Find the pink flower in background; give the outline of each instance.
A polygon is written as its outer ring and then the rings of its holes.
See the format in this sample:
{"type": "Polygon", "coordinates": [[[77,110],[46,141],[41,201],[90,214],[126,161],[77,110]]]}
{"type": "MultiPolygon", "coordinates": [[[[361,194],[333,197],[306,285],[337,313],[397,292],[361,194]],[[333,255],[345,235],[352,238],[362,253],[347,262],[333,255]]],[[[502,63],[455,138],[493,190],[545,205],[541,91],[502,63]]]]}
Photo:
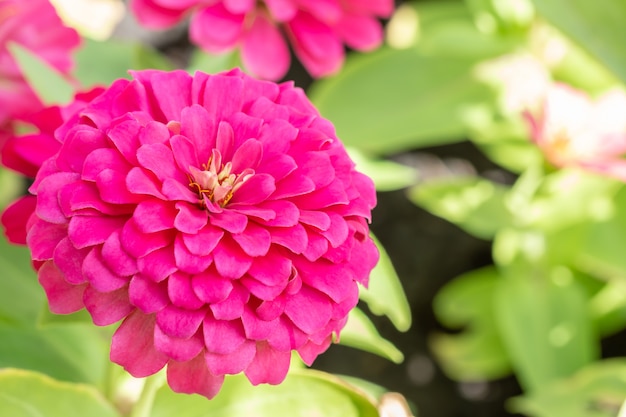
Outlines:
{"type": "Polygon", "coordinates": [[[372,181],[356,171],[331,123],[319,116],[302,91],[289,83],[279,84],[257,80],[236,70],[221,74],[149,71],[133,72],[133,80],[119,80],[56,131],[61,149],[41,166],[31,190],[37,196],[36,215],[29,221],[28,242],[52,311],[63,315],[86,307],[97,326],[123,321],[112,339],[111,359],[137,377],[149,376],[166,366],[169,385],[176,391],[213,397],[219,391],[225,374],[244,373],[253,384],[282,382],[295,349],[308,365],[338,336],[358,298],[357,282],[365,285],[379,255],[368,233],[368,221],[376,199],[372,181]]]}
{"type": "Polygon", "coordinates": [[[626,153],[626,94],[621,90],[612,90],[594,100],[585,93],[562,84],[556,84],[549,89],[538,111],[525,113],[533,140],[542,150],[548,161],[557,167],[577,167],[626,181],[626,161],[623,157],[626,153]]]}
{"type": "Polygon", "coordinates": [[[42,109],[43,105],[25,79],[20,68],[8,49],[11,42],[27,49],[45,61],[61,73],[68,74],[72,66],[71,52],[79,45],[80,41],[79,35],[73,30],[63,25],[54,8],[48,0],[1,0],[0,5],[0,126],[6,126],[13,119],[27,120],[31,114],[42,109]]]}
{"type": "Polygon", "coordinates": [[[191,14],[190,35],[192,42],[211,53],[221,53],[240,47],[244,66],[253,74],[259,77],[272,80],[281,79],[286,73],[290,64],[290,51],[284,36],[287,37],[296,55],[311,75],[317,77],[331,75],[341,68],[344,58],[344,44],[351,48],[362,51],[372,50],[380,45],[383,37],[382,27],[378,19],[391,16],[394,4],[393,0],[326,0],[320,1],[298,0],[267,0],[263,1],[245,0],[131,0],[131,7],[140,22],[152,28],[163,28],[171,26],[191,14]]]}
{"type": "MultiPolygon", "coordinates": [[[[34,179],[42,163],[54,155],[61,148],[61,143],[54,136],[54,131],[84,107],[87,102],[94,98],[102,92],[103,88],[95,88],[88,92],[76,94],[73,102],[63,107],[52,106],[32,114],[29,118],[37,132],[21,135],[15,135],[10,132],[5,132],[0,156],[3,165],[29,178],[34,179]]],[[[30,194],[20,198],[8,206],[2,213],[1,221],[9,242],[26,245],[26,226],[29,219],[34,212],[36,198],[30,194]]]]}

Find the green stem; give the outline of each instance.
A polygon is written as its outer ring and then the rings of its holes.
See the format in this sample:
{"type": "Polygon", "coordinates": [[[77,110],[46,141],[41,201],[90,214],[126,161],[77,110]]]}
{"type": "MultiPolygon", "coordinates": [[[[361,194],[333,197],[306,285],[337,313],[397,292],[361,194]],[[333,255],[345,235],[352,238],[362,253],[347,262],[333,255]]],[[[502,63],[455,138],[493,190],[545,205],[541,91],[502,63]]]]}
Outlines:
{"type": "Polygon", "coordinates": [[[129,417],[149,417],[151,413],[154,400],[157,390],[164,384],[164,375],[160,372],[145,379],[145,383],[139,398],[135,405],[134,405],[131,413],[129,417]]]}

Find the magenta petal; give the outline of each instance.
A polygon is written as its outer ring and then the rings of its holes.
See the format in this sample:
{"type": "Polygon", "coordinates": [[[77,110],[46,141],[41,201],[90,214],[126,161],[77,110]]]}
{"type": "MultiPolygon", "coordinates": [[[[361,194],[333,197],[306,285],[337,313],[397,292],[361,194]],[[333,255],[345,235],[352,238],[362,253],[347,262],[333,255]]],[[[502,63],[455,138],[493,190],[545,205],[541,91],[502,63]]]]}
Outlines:
{"type": "Polygon", "coordinates": [[[157,283],[150,279],[145,277],[140,274],[136,274],[131,280],[128,288],[129,298],[130,302],[144,313],[148,314],[158,312],[167,306],[170,301],[168,296],[167,283],[166,281],[157,283]]]}
{"type": "Polygon", "coordinates": [[[249,268],[252,263],[252,259],[241,250],[237,244],[233,242],[231,238],[224,237],[220,243],[213,252],[213,257],[215,266],[219,274],[227,278],[239,278],[248,271],[249,268]]]}
{"type": "Polygon", "coordinates": [[[154,347],[154,332],[155,320],[153,315],[146,315],[138,311],[135,311],[127,317],[113,335],[110,356],[111,361],[123,366],[125,370],[135,377],[145,377],[154,374],[164,367],[168,360],[167,356],[158,351],[154,347]]]}
{"type": "Polygon", "coordinates": [[[228,12],[221,3],[217,5],[205,8],[196,13],[192,19],[190,29],[190,37],[193,42],[209,52],[218,53],[226,51],[234,47],[239,38],[242,28],[244,20],[244,14],[235,15],[228,12]]]}
{"type": "Polygon", "coordinates": [[[285,313],[293,322],[297,326],[305,332],[309,334],[313,333],[319,330],[327,324],[331,318],[332,314],[332,307],[330,301],[326,296],[315,290],[303,285],[300,291],[288,298],[285,308],[285,313]],[[315,311],[317,314],[310,314],[309,311],[315,311]]]}
{"type": "Polygon", "coordinates": [[[278,320],[266,321],[257,316],[251,308],[247,307],[246,308],[241,318],[246,336],[248,339],[258,341],[267,339],[273,332],[277,326],[278,320]]]}
{"type": "Polygon", "coordinates": [[[240,188],[234,193],[232,201],[233,204],[256,204],[266,200],[276,189],[274,178],[267,174],[256,174],[242,184],[240,188]]]}
{"type": "Polygon", "coordinates": [[[167,377],[168,383],[174,392],[189,394],[197,393],[211,399],[218,393],[223,383],[224,379],[223,375],[217,376],[213,375],[208,369],[203,354],[199,354],[195,359],[185,362],[170,361],[167,368],[167,377]]]}
{"type": "Polygon", "coordinates": [[[140,231],[135,222],[132,219],[127,221],[120,233],[120,241],[124,250],[135,258],[141,257],[157,249],[162,248],[170,244],[173,240],[173,234],[168,232],[159,232],[147,234],[140,231]]]}
{"type": "Polygon", "coordinates": [[[344,15],[339,23],[335,27],[339,35],[350,48],[362,51],[367,51],[376,48],[381,44],[383,37],[383,30],[381,24],[376,18],[368,16],[348,15],[344,15]]]}
{"type": "Polygon", "coordinates": [[[289,68],[290,62],[290,55],[289,50],[283,36],[277,27],[273,23],[268,20],[264,14],[259,13],[254,20],[243,38],[242,47],[242,60],[245,66],[253,74],[262,79],[277,80],[283,77],[289,68]]]}
{"type": "Polygon", "coordinates": [[[320,260],[316,262],[309,262],[299,259],[295,265],[304,284],[308,285],[325,294],[337,303],[342,301],[352,295],[354,291],[358,291],[353,277],[347,274],[344,266],[331,263],[324,260],[320,260]]]}
{"type": "Polygon", "coordinates": [[[161,248],[149,253],[142,257],[137,259],[137,265],[140,272],[147,277],[157,282],[161,281],[169,276],[177,270],[176,262],[174,257],[173,248],[169,247],[161,248]]]}
{"type": "Polygon", "coordinates": [[[274,349],[264,342],[257,342],[256,354],[253,360],[245,371],[245,374],[253,385],[257,385],[261,383],[278,384],[284,380],[288,372],[291,356],[291,351],[281,351],[274,349]]]}
{"type": "Polygon", "coordinates": [[[122,248],[120,240],[120,231],[115,231],[106,240],[102,247],[102,259],[109,269],[118,275],[123,276],[129,276],[135,274],[138,270],[135,258],[132,257],[122,248]]]}
{"type": "Polygon", "coordinates": [[[180,170],[176,166],[172,150],[164,144],[158,143],[151,144],[143,144],[137,151],[137,157],[141,166],[153,172],[160,181],[164,181],[167,178],[172,178],[181,181],[185,181],[186,179],[180,170]]]}
{"type": "Polygon", "coordinates": [[[317,356],[327,350],[330,345],[332,337],[328,336],[325,341],[321,344],[317,344],[311,341],[309,341],[304,345],[297,350],[304,363],[310,366],[312,365],[317,356]]]}
{"type": "Polygon", "coordinates": [[[164,333],[173,337],[185,339],[189,338],[195,334],[207,315],[205,310],[188,310],[179,308],[172,305],[169,305],[156,314],[157,324],[164,333]]]}
{"type": "Polygon", "coordinates": [[[268,219],[263,223],[265,226],[288,227],[294,226],[297,224],[300,217],[300,212],[295,204],[289,201],[283,200],[276,201],[267,201],[261,204],[261,207],[272,210],[277,215],[273,218],[268,219]]]}
{"type": "Polygon", "coordinates": [[[164,199],[164,196],[157,185],[158,181],[155,176],[144,168],[134,167],[129,172],[126,178],[126,186],[131,193],[142,195],[148,195],[163,199],[164,199]]]}
{"type": "Polygon", "coordinates": [[[250,296],[249,292],[241,285],[233,285],[233,288],[226,299],[220,302],[215,303],[210,306],[212,312],[215,319],[222,320],[236,320],[240,318],[243,313],[246,303],[248,303],[250,296]]]}
{"type": "Polygon", "coordinates": [[[208,314],[203,323],[204,342],[208,352],[220,354],[228,354],[233,352],[239,348],[246,340],[242,325],[240,321],[236,320],[229,321],[225,320],[215,320],[208,314]]]}
{"type": "Polygon", "coordinates": [[[199,162],[205,163],[207,162],[212,149],[215,145],[216,126],[214,120],[209,115],[206,109],[196,104],[184,109],[181,114],[181,134],[187,138],[193,143],[199,162]]]}
{"type": "Polygon", "coordinates": [[[230,210],[226,210],[220,213],[212,213],[209,218],[212,225],[221,228],[228,232],[233,233],[240,233],[245,230],[248,220],[247,216],[235,212],[230,210]]]}
{"type": "Polygon", "coordinates": [[[212,264],[214,258],[210,255],[202,256],[191,253],[183,242],[182,238],[179,234],[176,238],[174,245],[174,254],[176,266],[182,271],[192,274],[202,273],[204,271],[212,264]]]}
{"type": "Polygon", "coordinates": [[[169,336],[161,331],[160,327],[155,325],[155,331],[154,335],[155,341],[155,348],[172,359],[182,362],[191,360],[204,350],[204,341],[199,331],[191,337],[186,339],[182,339],[169,336]]]}
{"type": "Polygon", "coordinates": [[[200,309],[205,303],[197,297],[192,288],[191,279],[189,275],[179,272],[172,274],[167,281],[168,283],[168,292],[169,298],[175,306],[190,310],[200,309]]]}
{"type": "Polygon", "coordinates": [[[37,187],[38,195],[36,211],[38,216],[42,219],[50,222],[59,224],[67,222],[67,220],[61,209],[58,198],[58,194],[61,189],[68,184],[75,181],[79,178],[78,174],[61,172],[46,176],[37,187]]]}
{"type": "Polygon", "coordinates": [[[20,198],[9,205],[2,213],[1,219],[2,225],[5,229],[5,234],[9,242],[22,245],[26,245],[26,225],[30,217],[34,214],[37,200],[34,196],[29,195],[20,198]]]}
{"type": "Polygon", "coordinates": [[[86,287],[83,299],[86,308],[92,317],[94,324],[101,326],[106,326],[114,323],[129,315],[134,309],[128,299],[128,291],[126,287],[112,292],[103,293],[97,291],[91,287],[86,287]]]}
{"type": "Polygon", "coordinates": [[[272,250],[265,256],[255,258],[248,272],[249,276],[250,275],[259,281],[268,285],[274,285],[287,282],[289,279],[292,272],[292,261],[277,250],[272,250]]]}
{"type": "Polygon", "coordinates": [[[81,178],[84,180],[95,181],[101,171],[108,169],[123,173],[127,173],[131,167],[122,155],[114,149],[106,148],[101,148],[95,150],[88,155],[85,160],[85,164],[83,165],[81,178]]]}
{"type": "Polygon", "coordinates": [[[327,238],[332,247],[335,248],[339,246],[345,242],[348,237],[349,232],[347,224],[343,217],[334,213],[330,213],[330,218],[331,224],[328,230],[322,232],[322,235],[327,238]]]}
{"type": "Polygon", "coordinates": [[[196,167],[201,166],[195,146],[190,139],[180,135],[171,137],[170,142],[175,160],[180,170],[184,172],[188,172],[190,166],[196,167]]]}
{"type": "Polygon", "coordinates": [[[83,262],[82,267],[82,273],[94,289],[100,292],[110,292],[124,287],[129,282],[129,277],[123,277],[116,274],[105,265],[102,258],[100,247],[95,247],[88,253],[83,262]]]}
{"type": "Polygon", "coordinates": [[[242,233],[230,235],[239,245],[247,255],[257,257],[266,255],[271,245],[271,235],[266,229],[253,222],[248,222],[248,225],[242,233]]]}
{"type": "Polygon", "coordinates": [[[329,215],[325,212],[321,211],[305,210],[300,210],[300,215],[299,220],[303,223],[308,225],[313,226],[320,230],[325,231],[329,228],[331,224],[331,220],[329,215]]]}
{"type": "Polygon", "coordinates": [[[305,229],[302,225],[298,224],[292,227],[280,228],[271,228],[270,231],[273,243],[280,245],[288,249],[295,254],[303,253],[306,249],[308,244],[308,236],[305,229]]]}
{"type": "Polygon", "coordinates": [[[104,243],[109,236],[115,231],[121,229],[124,225],[126,220],[122,217],[75,216],[70,219],[68,230],[68,235],[75,247],[82,248],[104,243]]]}
{"type": "Polygon", "coordinates": [[[248,139],[238,147],[233,156],[232,161],[232,171],[235,173],[239,173],[248,168],[255,169],[261,160],[263,155],[263,148],[261,142],[255,139],[248,139]]]}
{"type": "Polygon", "coordinates": [[[52,261],[47,261],[41,266],[38,272],[38,279],[45,291],[48,299],[50,310],[56,314],[69,314],[78,311],[84,307],[83,300],[83,295],[86,285],[71,285],[65,280],[61,272],[52,261]]]}
{"type": "Polygon", "coordinates": [[[234,351],[227,354],[220,354],[207,351],[205,355],[206,364],[212,373],[217,375],[232,374],[238,374],[245,370],[253,359],[256,353],[256,343],[252,341],[246,341],[234,351]]]}
{"type": "Polygon", "coordinates": [[[67,236],[58,243],[54,250],[53,260],[56,265],[63,274],[66,281],[71,284],[78,285],[87,282],[87,278],[82,271],[82,265],[85,258],[90,251],[89,249],[76,249],[71,243],[67,236]]]}
{"type": "Polygon", "coordinates": [[[170,205],[155,199],[150,199],[140,202],[136,207],[133,216],[136,225],[141,232],[150,233],[166,230],[174,227],[174,220],[177,212],[170,205]]]}
{"type": "Polygon", "coordinates": [[[286,285],[287,281],[284,282],[283,285],[275,285],[271,286],[264,284],[253,278],[247,275],[239,279],[239,282],[249,291],[251,295],[261,300],[272,300],[279,296],[283,291],[286,285]]]}
{"type": "Polygon", "coordinates": [[[224,234],[224,231],[207,224],[206,226],[199,230],[197,234],[183,234],[183,241],[188,250],[193,254],[201,256],[205,256],[210,254],[220,241],[224,234]]]}
{"type": "Polygon", "coordinates": [[[181,115],[181,110],[191,104],[191,100],[189,92],[192,78],[186,71],[179,70],[164,72],[153,70],[145,70],[132,73],[135,79],[142,80],[148,91],[154,96],[155,107],[162,114],[154,115],[156,119],[162,117],[168,121],[175,120],[179,120],[181,115]]]}
{"type": "Polygon", "coordinates": [[[108,137],[119,152],[130,164],[135,165],[137,164],[136,151],[139,146],[138,136],[140,129],[140,125],[133,120],[129,120],[116,125],[108,133],[108,137]]]}
{"type": "Polygon", "coordinates": [[[54,251],[56,247],[67,235],[67,230],[65,226],[51,223],[37,219],[29,230],[27,237],[27,242],[31,252],[31,256],[33,260],[43,261],[48,260],[53,258],[54,251]]]}
{"type": "Polygon", "coordinates": [[[174,221],[175,228],[184,233],[195,234],[204,227],[208,223],[209,219],[206,211],[199,209],[197,205],[192,205],[185,203],[176,203],[176,208],[178,212],[174,221]]]}
{"type": "Polygon", "coordinates": [[[204,272],[197,274],[192,277],[192,287],[198,298],[208,304],[218,303],[226,299],[232,290],[233,286],[231,280],[223,277],[210,268],[204,272]]]}

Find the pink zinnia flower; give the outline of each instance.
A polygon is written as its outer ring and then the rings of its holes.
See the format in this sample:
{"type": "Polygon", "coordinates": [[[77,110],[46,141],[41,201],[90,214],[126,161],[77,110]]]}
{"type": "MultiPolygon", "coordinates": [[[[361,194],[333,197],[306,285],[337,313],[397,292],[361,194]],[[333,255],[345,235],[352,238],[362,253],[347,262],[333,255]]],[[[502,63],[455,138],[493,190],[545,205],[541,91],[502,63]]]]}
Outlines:
{"type": "MultiPolygon", "coordinates": [[[[22,135],[16,135],[9,131],[5,132],[0,153],[2,164],[7,167],[29,178],[34,179],[42,163],[54,155],[61,147],[61,143],[54,136],[54,131],[62,125],[64,121],[75,115],[88,102],[102,92],[103,88],[97,87],[88,92],[77,93],[71,103],[64,106],[51,106],[34,113],[28,118],[36,131],[22,135]]],[[[31,195],[26,195],[13,202],[4,210],[0,219],[9,242],[26,245],[26,225],[35,208],[35,197],[31,195]]]]}
{"type": "Polygon", "coordinates": [[[119,80],[54,133],[62,146],[56,155],[44,162],[30,191],[37,196],[36,215],[30,220],[27,240],[52,311],[63,315],[86,307],[97,325],[108,325],[123,319],[112,340],[111,359],[137,377],[149,376],[166,366],[169,384],[175,391],[215,396],[226,374],[245,373],[252,383],[279,383],[285,377],[293,349],[309,364],[337,337],[358,298],[357,283],[365,284],[379,254],[368,234],[368,220],[376,199],[372,181],[356,171],[329,122],[319,116],[301,90],[291,85],[256,80],[235,70],[222,74],[146,71],[132,73],[133,80],[119,80]]]}
{"type": "Polygon", "coordinates": [[[556,84],[549,89],[537,112],[527,112],[525,116],[529,124],[533,141],[540,147],[548,161],[556,167],[577,167],[626,181],[626,161],[623,157],[626,153],[626,94],[621,90],[612,90],[594,100],[585,93],[561,84],[556,84]]]}
{"type": "Polygon", "coordinates": [[[32,113],[42,109],[43,105],[24,77],[21,69],[10,53],[8,48],[11,43],[18,44],[35,54],[63,74],[69,74],[73,64],[71,57],[72,50],[80,44],[80,38],[76,31],[63,25],[54,8],[48,0],[1,0],[0,5],[0,125],[6,125],[13,119],[27,119],[32,113]]]}
{"type": "Polygon", "coordinates": [[[191,13],[190,35],[192,42],[211,53],[222,53],[240,47],[244,66],[252,73],[262,78],[276,80],[284,76],[290,66],[290,51],[284,36],[288,38],[296,55],[311,75],[315,77],[330,75],[341,68],[344,58],[344,44],[356,50],[367,51],[379,46],[383,37],[382,27],[378,18],[391,16],[394,4],[393,0],[320,0],[316,1],[302,0],[243,0],[131,0],[131,7],[140,22],[152,28],[163,28],[173,25],[191,13]]]}

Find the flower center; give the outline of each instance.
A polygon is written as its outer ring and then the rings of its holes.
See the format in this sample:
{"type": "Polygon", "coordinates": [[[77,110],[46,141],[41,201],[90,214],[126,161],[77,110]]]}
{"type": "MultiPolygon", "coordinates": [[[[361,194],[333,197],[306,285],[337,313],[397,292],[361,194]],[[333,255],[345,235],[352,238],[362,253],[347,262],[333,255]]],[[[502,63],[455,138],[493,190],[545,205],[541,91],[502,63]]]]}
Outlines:
{"type": "Polygon", "coordinates": [[[202,166],[202,170],[192,166],[189,167],[190,172],[189,176],[189,186],[199,194],[201,207],[206,207],[206,199],[222,207],[226,206],[232,198],[235,192],[250,178],[254,175],[254,170],[250,168],[244,169],[241,173],[237,174],[232,172],[233,167],[232,162],[222,163],[222,158],[221,153],[214,148],[207,164],[202,166]]]}

